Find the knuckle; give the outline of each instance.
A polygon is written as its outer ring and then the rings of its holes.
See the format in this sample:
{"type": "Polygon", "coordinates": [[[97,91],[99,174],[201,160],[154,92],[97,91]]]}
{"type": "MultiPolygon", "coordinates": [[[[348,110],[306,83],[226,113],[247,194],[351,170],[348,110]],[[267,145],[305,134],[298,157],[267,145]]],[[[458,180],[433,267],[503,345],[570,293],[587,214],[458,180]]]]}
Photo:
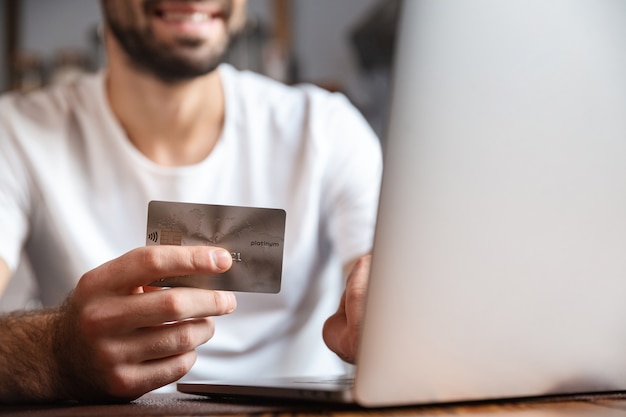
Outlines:
{"type": "Polygon", "coordinates": [[[142,259],[143,267],[147,272],[152,273],[156,273],[162,270],[163,266],[163,258],[162,253],[158,248],[153,250],[144,250],[142,259]]]}
{"type": "Polygon", "coordinates": [[[185,318],[184,315],[185,307],[186,303],[177,291],[170,290],[166,290],[161,292],[162,300],[162,307],[164,311],[168,316],[172,317],[173,320],[177,320],[185,318]]]}
{"type": "Polygon", "coordinates": [[[84,307],[78,314],[77,323],[79,330],[83,335],[92,336],[98,335],[110,320],[109,314],[104,311],[97,305],[92,304],[84,307]]]}
{"type": "Polygon", "coordinates": [[[218,315],[227,314],[233,311],[236,306],[236,300],[232,293],[227,292],[223,291],[212,291],[212,295],[213,297],[212,301],[215,309],[215,314],[218,315]]]}
{"type": "Polygon", "coordinates": [[[93,356],[93,361],[94,365],[98,368],[105,369],[114,369],[115,365],[119,362],[119,358],[120,354],[119,349],[115,346],[113,344],[101,341],[101,342],[94,345],[92,350],[93,356]]]}
{"type": "Polygon", "coordinates": [[[169,338],[171,347],[180,353],[185,353],[193,351],[195,348],[211,339],[214,333],[214,321],[210,318],[199,318],[182,322],[177,325],[176,332],[169,338]]]}
{"type": "Polygon", "coordinates": [[[73,291],[73,296],[75,297],[82,298],[82,294],[89,294],[93,292],[96,284],[96,280],[92,278],[94,274],[93,270],[83,274],[77,283],[73,291]]]}
{"type": "Polygon", "coordinates": [[[177,380],[187,374],[195,362],[197,355],[195,349],[183,355],[180,355],[174,359],[170,368],[170,377],[172,381],[177,380]]]}
{"type": "Polygon", "coordinates": [[[203,250],[192,250],[189,255],[190,256],[188,260],[189,264],[188,266],[190,270],[197,271],[201,271],[205,269],[208,262],[206,258],[206,252],[203,250]]]}
{"type": "Polygon", "coordinates": [[[110,394],[116,397],[124,397],[137,395],[137,382],[132,371],[123,367],[112,367],[105,377],[104,381],[106,389],[110,394]]]}
{"type": "Polygon", "coordinates": [[[152,382],[157,385],[161,386],[175,381],[187,374],[195,362],[197,354],[194,350],[182,354],[170,357],[167,360],[153,375],[152,382]]]}
{"type": "Polygon", "coordinates": [[[178,348],[182,351],[188,351],[193,349],[196,347],[194,334],[193,329],[189,326],[182,326],[178,328],[177,335],[177,341],[178,348]]]}

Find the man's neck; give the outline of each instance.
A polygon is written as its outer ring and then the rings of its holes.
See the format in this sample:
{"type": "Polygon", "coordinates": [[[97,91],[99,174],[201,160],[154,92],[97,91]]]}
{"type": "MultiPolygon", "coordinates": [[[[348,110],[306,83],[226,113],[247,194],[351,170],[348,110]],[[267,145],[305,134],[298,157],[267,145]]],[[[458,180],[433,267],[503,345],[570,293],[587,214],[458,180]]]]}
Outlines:
{"type": "Polygon", "coordinates": [[[224,122],[225,102],[221,79],[217,70],[211,73],[187,82],[176,84],[166,84],[150,75],[128,67],[122,62],[111,62],[107,74],[107,96],[113,112],[126,132],[129,139],[138,150],[155,163],[166,166],[177,166],[194,164],[203,160],[210,154],[221,134],[224,122]]]}

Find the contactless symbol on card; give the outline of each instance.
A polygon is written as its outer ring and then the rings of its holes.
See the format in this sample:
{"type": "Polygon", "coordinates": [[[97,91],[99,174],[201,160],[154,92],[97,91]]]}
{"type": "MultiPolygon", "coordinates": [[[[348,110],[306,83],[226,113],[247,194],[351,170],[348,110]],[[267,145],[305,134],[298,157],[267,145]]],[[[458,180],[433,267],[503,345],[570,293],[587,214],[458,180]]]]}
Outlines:
{"type": "Polygon", "coordinates": [[[176,245],[181,246],[204,245],[221,247],[231,252],[233,264],[230,270],[222,274],[210,275],[190,275],[164,278],[154,282],[150,285],[167,287],[184,286],[208,289],[248,292],[275,293],[280,292],[282,269],[286,213],[280,209],[185,203],[159,201],[150,201],[148,208],[146,242],[147,246],[160,245],[176,245]]]}

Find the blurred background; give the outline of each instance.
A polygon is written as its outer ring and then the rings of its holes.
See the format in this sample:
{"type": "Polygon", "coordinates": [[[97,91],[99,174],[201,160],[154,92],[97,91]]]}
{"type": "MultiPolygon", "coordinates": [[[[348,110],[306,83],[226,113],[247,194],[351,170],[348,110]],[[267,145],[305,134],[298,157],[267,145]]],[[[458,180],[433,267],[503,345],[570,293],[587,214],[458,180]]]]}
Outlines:
{"type": "MultiPolygon", "coordinates": [[[[312,83],[329,90],[343,92],[365,116],[379,136],[384,136],[391,64],[392,64],[399,0],[248,0],[248,22],[244,33],[234,41],[226,60],[239,69],[246,69],[265,74],[288,84],[312,83]]],[[[0,93],[12,91],[28,91],[71,80],[79,74],[100,71],[106,62],[102,43],[99,0],[0,0],[0,93]]],[[[0,311],[38,307],[38,289],[31,277],[27,265],[23,264],[17,274],[22,279],[13,279],[0,301],[0,311]]]]}
{"type": "MultiPolygon", "coordinates": [[[[238,68],[256,71],[290,84],[308,82],[330,90],[344,92],[363,113],[378,133],[383,133],[389,75],[399,0],[248,0],[248,23],[244,34],[233,44],[227,60],[238,68]]],[[[99,0],[0,0],[0,92],[11,90],[25,91],[68,80],[84,71],[98,71],[105,62],[100,33],[100,15],[99,0]]]]}

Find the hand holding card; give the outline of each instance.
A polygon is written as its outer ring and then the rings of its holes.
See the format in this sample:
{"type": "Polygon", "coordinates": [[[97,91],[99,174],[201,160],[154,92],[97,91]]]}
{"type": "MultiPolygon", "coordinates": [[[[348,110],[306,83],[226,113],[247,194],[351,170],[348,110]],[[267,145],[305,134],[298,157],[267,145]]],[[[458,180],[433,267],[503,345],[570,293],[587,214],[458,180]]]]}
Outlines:
{"type": "Polygon", "coordinates": [[[231,252],[233,264],[229,271],[218,275],[188,275],[161,279],[150,284],[154,286],[176,287],[182,286],[231,291],[270,293],[279,293],[281,285],[282,267],[286,214],[284,210],[277,209],[156,201],[150,201],[148,210],[146,245],[171,245],[186,246],[205,245],[221,247],[231,252]]]}

